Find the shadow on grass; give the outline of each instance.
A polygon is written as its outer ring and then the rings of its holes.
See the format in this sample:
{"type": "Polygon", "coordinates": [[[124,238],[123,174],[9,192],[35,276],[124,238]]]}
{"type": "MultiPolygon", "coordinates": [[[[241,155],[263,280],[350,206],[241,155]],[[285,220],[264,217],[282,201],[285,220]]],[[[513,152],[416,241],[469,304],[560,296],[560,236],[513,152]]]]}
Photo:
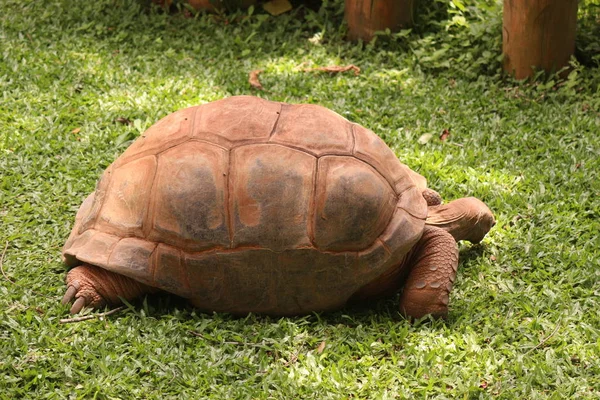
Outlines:
{"type": "Polygon", "coordinates": [[[481,258],[485,252],[485,248],[486,248],[484,244],[476,244],[469,247],[461,249],[459,255],[459,267],[467,267],[472,265],[472,263],[481,258]]]}
{"type": "MultiPolygon", "coordinates": [[[[164,292],[144,298],[132,303],[134,313],[138,315],[143,309],[147,317],[160,318],[173,318],[182,322],[197,323],[205,319],[216,319],[223,322],[239,323],[243,321],[254,324],[267,325],[285,319],[293,323],[334,327],[342,325],[346,328],[353,328],[359,326],[367,326],[381,322],[410,326],[416,329],[422,326],[427,326],[429,330],[443,329],[444,326],[451,324],[452,320],[438,320],[431,317],[425,317],[411,322],[401,315],[398,308],[399,300],[399,294],[359,304],[353,304],[336,311],[293,316],[275,316],[256,314],[237,315],[219,312],[205,312],[193,307],[186,299],[164,292]]],[[[120,314],[115,314],[111,318],[118,319],[120,314]]]]}

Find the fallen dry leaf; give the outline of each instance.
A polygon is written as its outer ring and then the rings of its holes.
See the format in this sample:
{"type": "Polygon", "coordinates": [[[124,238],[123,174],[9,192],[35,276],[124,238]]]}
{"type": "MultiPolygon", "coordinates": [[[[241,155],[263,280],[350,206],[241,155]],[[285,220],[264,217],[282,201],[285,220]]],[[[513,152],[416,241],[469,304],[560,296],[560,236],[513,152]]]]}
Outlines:
{"type": "Polygon", "coordinates": [[[419,145],[420,144],[424,144],[428,143],[430,139],[431,139],[433,135],[431,133],[427,133],[422,135],[421,135],[418,140],[419,145]]]}
{"type": "Polygon", "coordinates": [[[74,129],[70,132],[73,134],[76,134],[80,132],[81,130],[81,128],[79,127],[74,129]]]}
{"type": "Polygon", "coordinates": [[[298,360],[299,352],[292,354],[289,360],[288,361],[284,361],[283,365],[286,367],[291,365],[295,363],[298,360]]]}
{"type": "Polygon", "coordinates": [[[448,129],[444,129],[442,133],[439,138],[442,142],[443,141],[447,140],[450,135],[450,131],[448,129]]]}
{"type": "Polygon", "coordinates": [[[276,16],[284,13],[292,9],[291,3],[287,0],[272,0],[267,2],[263,6],[264,10],[270,14],[276,16]]]}
{"type": "Polygon", "coordinates": [[[263,88],[260,82],[258,77],[261,72],[263,72],[263,70],[254,70],[249,73],[249,78],[248,80],[251,86],[259,90],[263,90],[263,88]]]}
{"type": "Polygon", "coordinates": [[[121,117],[117,117],[115,121],[122,124],[127,125],[132,125],[132,122],[127,118],[121,117]]]}
{"type": "Polygon", "coordinates": [[[336,73],[345,72],[350,70],[354,71],[355,76],[359,75],[360,71],[360,68],[352,64],[351,65],[343,66],[330,66],[304,69],[305,72],[318,71],[320,71],[332,73],[336,73]]]}
{"type": "Polygon", "coordinates": [[[326,342],[324,339],[319,345],[316,350],[318,354],[324,353],[323,352],[326,346],[326,342]]]}

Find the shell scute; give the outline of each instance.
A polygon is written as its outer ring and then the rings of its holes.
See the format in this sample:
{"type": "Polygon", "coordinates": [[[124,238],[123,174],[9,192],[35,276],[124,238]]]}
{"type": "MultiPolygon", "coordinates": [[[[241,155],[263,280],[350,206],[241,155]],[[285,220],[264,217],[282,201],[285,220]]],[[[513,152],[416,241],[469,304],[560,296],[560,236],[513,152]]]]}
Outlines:
{"type": "Polygon", "coordinates": [[[422,190],[414,186],[412,186],[406,190],[399,196],[398,207],[402,208],[411,215],[415,217],[420,219],[425,220],[427,216],[427,204],[422,194],[422,190]]]}
{"type": "Polygon", "coordinates": [[[107,233],[118,235],[122,237],[131,236],[143,236],[142,229],[147,213],[152,185],[156,169],[156,157],[151,155],[130,162],[118,168],[113,169],[110,179],[110,183],[100,211],[95,223],[95,228],[107,233]]]}
{"type": "Polygon", "coordinates": [[[152,260],[152,255],[157,245],[156,243],[150,242],[142,239],[131,237],[120,239],[110,253],[110,257],[108,261],[107,269],[119,272],[138,280],[144,283],[151,284],[152,269],[156,263],[152,260]]]}
{"type": "Polygon", "coordinates": [[[395,195],[389,184],[375,171],[369,166],[353,157],[337,156],[327,156],[319,159],[319,169],[316,194],[315,217],[315,243],[321,250],[335,251],[362,250],[370,246],[386,227],[394,210],[396,203],[395,195]]]}
{"type": "Polygon", "coordinates": [[[187,141],[191,136],[191,130],[195,114],[198,108],[197,106],[180,110],[168,115],[161,119],[149,128],[128,147],[125,151],[115,162],[113,166],[117,167],[134,159],[156,154],[180,143],[187,141]]]}
{"type": "Polygon", "coordinates": [[[316,164],[316,159],[306,153],[282,146],[267,144],[258,144],[240,147],[232,150],[230,192],[232,204],[232,247],[247,246],[267,247],[275,251],[306,246],[310,246],[309,227],[309,217],[316,164]]]}
{"type": "Polygon", "coordinates": [[[237,96],[209,103],[199,106],[193,129],[193,138],[205,140],[230,148],[241,143],[260,140],[266,141],[273,130],[280,114],[281,104],[249,96],[237,96]]]}
{"type": "Polygon", "coordinates": [[[185,275],[185,279],[189,284],[190,299],[193,299],[194,303],[201,304],[227,304],[227,298],[225,295],[227,291],[227,277],[235,270],[227,270],[230,263],[230,258],[224,256],[222,260],[213,253],[190,254],[183,252],[182,265],[185,275]]]}
{"type": "Polygon", "coordinates": [[[185,270],[182,265],[182,251],[174,247],[159,243],[155,251],[155,263],[152,276],[152,284],[170,292],[185,296],[189,295],[189,284],[185,270]]]}
{"type": "Polygon", "coordinates": [[[153,190],[152,216],[151,227],[148,238],[157,242],[161,242],[190,251],[199,251],[217,247],[229,247],[230,240],[227,219],[227,178],[229,163],[229,153],[221,148],[207,143],[190,141],[159,154],[157,174],[153,190]]]}
{"type": "Polygon", "coordinates": [[[84,203],[78,213],[79,222],[74,226],[74,232],[76,228],[78,233],[82,233],[85,231],[94,227],[97,218],[106,197],[111,179],[113,167],[109,166],[108,170],[105,170],[97,184],[96,189],[88,198],[88,201],[91,197],[91,205],[86,207],[84,203]],[[82,217],[79,217],[80,213],[82,217]],[[85,206],[85,211],[83,210],[85,206]]]}
{"type": "Polygon", "coordinates": [[[406,174],[394,153],[381,138],[371,131],[357,124],[353,124],[352,127],[355,141],[354,152],[354,156],[363,161],[369,164],[385,177],[393,188],[396,181],[401,180],[406,174]]]}
{"type": "Polygon", "coordinates": [[[380,238],[385,245],[391,251],[391,258],[397,262],[412,248],[421,237],[425,224],[424,219],[415,218],[405,210],[401,208],[396,208],[393,217],[380,238]]]}
{"type": "Polygon", "coordinates": [[[383,140],[371,131],[359,125],[354,124],[353,129],[355,141],[354,155],[372,166],[386,178],[398,195],[403,208],[413,215],[418,216],[418,218],[426,218],[427,206],[419,191],[416,196],[410,190],[416,187],[426,188],[426,179],[398,161],[396,156],[383,140]]]}
{"type": "Polygon", "coordinates": [[[95,265],[106,267],[108,264],[108,259],[114,248],[121,238],[113,235],[91,229],[86,231],[75,239],[68,248],[65,248],[63,255],[65,257],[67,265],[75,266],[79,262],[86,262],[95,265]]]}
{"type": "Polygon", "coordinates": [[[319,157],[325,154],[352,154],[352,143],[351,124],[344,118],[332,111],[320,106],[308,104],[290,105],[285,104],[282,109],[280,117],[275,130],[269,142],[282,144],[303,149],[319,157]]]}

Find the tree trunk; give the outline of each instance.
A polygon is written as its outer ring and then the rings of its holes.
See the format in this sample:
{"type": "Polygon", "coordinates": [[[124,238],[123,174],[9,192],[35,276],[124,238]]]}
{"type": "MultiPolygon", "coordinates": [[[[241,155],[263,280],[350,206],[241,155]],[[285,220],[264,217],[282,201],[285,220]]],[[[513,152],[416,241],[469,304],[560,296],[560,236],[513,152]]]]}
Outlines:
{"type": "Polygon", "coordinates": [[[413,22],[413,16],[414,0],[345,0],[345,16],[349,26],[348,39],[353,40],[361,39],[364,41],[370,41],[376,31],[384,30],[389,28],[392,31],[397,31],[403,28],[411,26],[413,22]]]}
{"type": "Polygon", "coordinates": [[[518,79],[522,79],[532,76],[535,68],[544,70],[548,72],[556,71],[567,65],[571,56],[574,53],[578,0],[504,0],[503,23],[503,38],[504,70],[513,75],[518,79]]]}

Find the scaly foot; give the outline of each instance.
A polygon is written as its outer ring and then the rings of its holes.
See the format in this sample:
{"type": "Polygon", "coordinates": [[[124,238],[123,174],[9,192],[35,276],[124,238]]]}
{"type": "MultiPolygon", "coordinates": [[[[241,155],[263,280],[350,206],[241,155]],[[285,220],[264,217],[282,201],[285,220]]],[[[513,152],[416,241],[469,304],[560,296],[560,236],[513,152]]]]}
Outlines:
{"type": "Polygon", "coordinates": [[[70,270],[66,276],[67,289],[61,303],[66,304],[73,302],[70,312],[72,314],[79,313],[84,307],[95,308],[101,308],[107,305],[114,306],[122,303],[121,298],[128,300],[132,300],[145,293],[153,292],[154,289],[131,278],[88,264],[83,264],[70,270]]]}

